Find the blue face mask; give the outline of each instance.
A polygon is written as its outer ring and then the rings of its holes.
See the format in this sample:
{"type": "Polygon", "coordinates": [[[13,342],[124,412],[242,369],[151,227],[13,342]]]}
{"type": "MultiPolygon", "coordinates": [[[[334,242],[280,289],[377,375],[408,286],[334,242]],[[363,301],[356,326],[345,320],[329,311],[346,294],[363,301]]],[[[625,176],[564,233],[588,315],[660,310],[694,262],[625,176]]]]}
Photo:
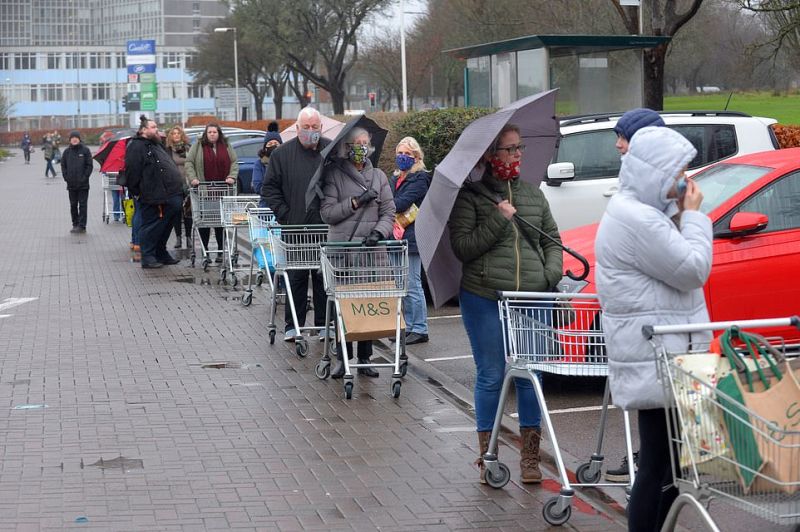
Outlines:
{"type": "Polygon", "coordinates": [[[366,161],[369,151],[369,146],[361,144],[352,145],[349,153],[349,157],[351,161],[357,164],[362,164],[366,161]]]}
{"type": "Polygon", "coordinates": [[[415,162],[415,158],[409,155],[400,153],[396,155],[396,164],[397,168],[401,171],[407,171],[413,166],[415,162]]]}

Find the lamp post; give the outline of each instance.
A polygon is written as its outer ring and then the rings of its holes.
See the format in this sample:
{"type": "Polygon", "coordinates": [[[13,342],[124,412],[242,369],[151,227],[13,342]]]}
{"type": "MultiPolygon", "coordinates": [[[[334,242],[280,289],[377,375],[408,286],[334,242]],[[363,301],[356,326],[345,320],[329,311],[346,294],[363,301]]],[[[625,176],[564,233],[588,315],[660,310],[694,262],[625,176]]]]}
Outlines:
{"type": "Polygon", "coordinates": [[[9,134],[11,131],[11,106],[12,108],[11,99],[11,94],[13,90],[13,86],[11,84],[12,78],[8,77],[4,79],[8,87],[8,91],[6,91],[8,95],[6,105],[7,108],[6,111],[7,130],[9,134]]]}
{"type": "Polygon", "coordinates": [[[177,61],[171,61],[167,62],[168,66],[179,66],[181,70],[181,127],[185,127],[187,121],[185,101],[187,96],[186,92],[185,75],[185,55],[181,55],[181,60],[177,61]]]}
{"type": "Polygon", "coordinates": [[[235,120],[238,121],[240,112],[239,101],[239,91],[238,68],[237,32],[236,27],[219,27],[214,29],[214,32],[223,33],[232,31],[234,36],[234,67],[235,71],[234,75],[235,79],[235,120]]]}
{"type": "Polygon", "coordinates": [[[405,0],[401,0],[400,7],[400,22],[401,58],[402,86],[402,111],[407,113],[407,75],[406,58],[405,35],[405,22],[404,24],[405,14],[426,14],[418,11],[413,11],[405,12],[405,0]]]}

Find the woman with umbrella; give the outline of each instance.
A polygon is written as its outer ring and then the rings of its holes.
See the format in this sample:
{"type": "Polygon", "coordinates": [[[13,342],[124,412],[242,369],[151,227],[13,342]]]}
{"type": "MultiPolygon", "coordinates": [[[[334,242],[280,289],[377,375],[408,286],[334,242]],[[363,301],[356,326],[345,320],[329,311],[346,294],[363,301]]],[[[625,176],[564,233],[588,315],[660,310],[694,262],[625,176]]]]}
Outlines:
{"type": "MultiPolygon", "coordinates": [[[[518,127],[507,123],[476,166],[481,173],[480,180],[469,184],[459,191],[448,222],[451,249],[463,266],[459,297],[464,324],[469,338],[477,371],[474,395],[478,436],[481,455],[477,462],[481,470],[480,481],[485,484],[485,469],[481,458],[487,451],[505,372],[504,345],[496,292],[500,290],[548,292],[553,289],[562,276],[562,250],[557,226],[552,216],[547,202],[539,188],[520,179],[520,164],[525,147],[518,127]],[[533,224],[553,239],[541,235],[517,220],[533,224]]],[[[531,382],[524,379],[515,379],[522,444],[520,468],[522,483],[541,483],[542,475],[539,466],[540,408],[531,382]]]]}
{"type": "MultiPolygon", "coordinates": [[[[323,178],[323,197],[320,208],[321,218],[330,226],[328,240],[337,242],[359,240],[366,246],[374,246],[381,240],[392,234],[395,212],[393,196],[388,180],[383,171],[374,167],[369,157],[374,152],[369,133],[363,128],[353,127],[343,139],[333,146],[334,162],[327,166],[323,178]]],[[[368,364],[372,353],[372,341],[358,341],[357,356],[359,364],[368,364]]],[[[340,378],[346,373],[340,350],[338,361],[331,374],[331,378],[340,378]]],[[[370,377],[378,377],[379,373],[370,367],[358,367],[358,374],[370,377]]],[[[348,344],[347,349],[351,353],[352,346],[348,344]]]]}

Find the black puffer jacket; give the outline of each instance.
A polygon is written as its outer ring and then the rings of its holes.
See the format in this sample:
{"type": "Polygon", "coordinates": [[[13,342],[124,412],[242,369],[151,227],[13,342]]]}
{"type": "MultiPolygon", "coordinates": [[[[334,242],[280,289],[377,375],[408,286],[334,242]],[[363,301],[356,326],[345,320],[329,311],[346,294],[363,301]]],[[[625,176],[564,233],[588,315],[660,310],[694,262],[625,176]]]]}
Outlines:
{"type": "Polygon", "coordinates": [[[90,179],[93,169],[93,161],[90,149],[81,143],[74,146],[71,145],[64,150],[60,164],[63,178],[67,185],[67,190],[88,190],[90,187],[90,179]]]}
{"type": "Polygon", "coordinates": [[[152,205],[162,204],[170,197],[183,194],[183,179],[178,168],[165,148],[159,143],[143,137],[134,137],[129,140],[126,147],[125,164],[128,189],[134,196],[138,196],[141,202],[152,205]]]}

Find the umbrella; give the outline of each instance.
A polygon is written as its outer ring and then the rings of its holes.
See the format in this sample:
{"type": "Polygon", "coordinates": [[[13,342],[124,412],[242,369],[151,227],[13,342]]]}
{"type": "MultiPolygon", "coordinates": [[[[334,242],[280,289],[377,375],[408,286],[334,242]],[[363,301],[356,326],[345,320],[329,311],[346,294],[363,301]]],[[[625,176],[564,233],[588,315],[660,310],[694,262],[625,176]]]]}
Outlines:
{"type": "Polygon", "coordinates": [[[118,172],[124,167],[125,147],[128,139],[136,134],[136,129],[125,129],[119,131],[101,146],[93,157],[101,166],[100,172],[118,172]]]}
{"type": "Polygon", "coordinates": [[[373,120],[364,115],[360,115],[343,125],[336,138],[325,147],[321,152],[322,162],[315,172],[310,181],[306,194],[306,208],[309,208],[317,197],[322,198],[321,181],[325,167],[331,163],[335,157],[336,148],[340,143],[344,141],[352,130],[357,127],[365,129],[371,135],[371,143],[374,148],[374,152],[370,157],[373,166],[377,166],[385,139],[388,131],[380,126],[373,120]]]}
{"type": "MultiPolygon", "coordinates": [[[[475,120],[464,130],[451,150],[435,169],[433,180],[415,222],[418,248],[435,306],[440,306],[458,294],[461,276],[461,263],[455,256],[451,248],[447,223],[457,195],[463,183],[468,180],[486,151],[504,126],[509,123],[517,125],[521,131],[521,136],[527,147],[520,169],[521,178],[538,187],[552,158],[559,135],[559,124],[555,116],[555,103],[556,89],[521,99],[494,113],[475,120]]],[[[480,175],[472,175],[478,180],[480,175]]],[[[516,219],[525,223],[520,217],[516,219]]]]}
{"type": "MultiPolygon", "coordinates": [[[[321,130],[323,137],[332,138],[336,137],[341,130],[346,124],[323,115],[321,117],[321,130]]],[[[290,126],[282,131],[280,134],[283,141],[284,142],[296,137],[296,131],[297,121],[290,126]]]]}

